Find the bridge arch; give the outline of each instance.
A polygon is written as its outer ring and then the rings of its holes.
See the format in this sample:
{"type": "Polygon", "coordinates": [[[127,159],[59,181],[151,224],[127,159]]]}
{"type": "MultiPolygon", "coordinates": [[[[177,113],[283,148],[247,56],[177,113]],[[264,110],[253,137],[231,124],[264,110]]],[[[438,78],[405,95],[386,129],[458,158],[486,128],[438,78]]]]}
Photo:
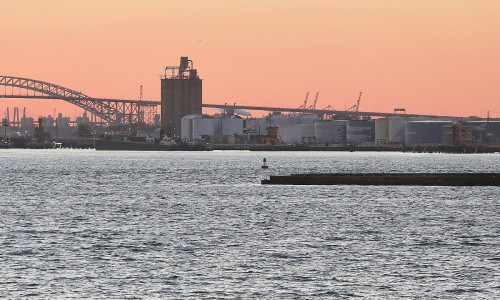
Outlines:
{"type": "Polygon", "coordinates": [[[86,110],[101,118],[105,122],[126,124],[142,122],[148,123],[152,123],[156,109],[159,103],[154,101],[126,100],[94,98],[89,96],[81,92],[58,85],[38,80],[20,77],[8,76],[0,76],[0,86],[12,87],[36,92],[44,95],[43,97],[37,96],[24,96],[4,95],[4,97],[11,98],[34,98],[61,99],[86,110]]]}

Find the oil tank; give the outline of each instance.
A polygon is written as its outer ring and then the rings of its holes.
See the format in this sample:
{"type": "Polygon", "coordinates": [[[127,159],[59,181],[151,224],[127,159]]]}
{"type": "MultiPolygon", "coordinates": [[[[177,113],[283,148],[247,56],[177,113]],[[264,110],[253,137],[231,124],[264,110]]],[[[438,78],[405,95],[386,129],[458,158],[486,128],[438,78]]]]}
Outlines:
{"type": "Polygon", "coordinates": [[[278,127],[284,125],[290,125],[292,124],[292,120],[289,116],[280,114],[281,113],[274,113],[260,119],[259,126],[259,133],[257,134],[263,135],[267,135],[267,128],[270,127],[278,127]]]}
{"type": "Polygon", "coordinates": [[[496,121],[490,121],[488,122],[487,122],[485,127],[486,129],[486,143],[493,144],[500,144],[500,122],[496,121]]]}
{"type": "Polygon", "coordinates": [[[348,144],[375,143],[375,125],[374,120],[348,120],[346,127],[346,141],[348,144]]]}
{"type": "Polygon", "coordinates": [[[339,144],[341,145],[345,144],[346,138],[346,126],[347,120],[329,120],[331,121],[314,122],[314,132],[315,140],[317,144],[339,144]]]}
{"type": "Polygon", "coordinates": [[[321,121],[321,118],[313,114],[299,114],[299,115],[292,117],[292,124],[314,124],[314,122],[321,121]]]}
{"type": "Polygon", "coordinates": [[[404,143],[405,141],[405,131],[406,117],[395,116],[389,118],[389,142],[392,143],[404,143]]]}
{"type": "Polygon", "coordinates": [[[198,140],[202,139],[202,136],[211,136],[216,135],[217,132],[220,131],[220,120],[209,117],[204,116],[203,118],[195,118],[192,120],[193,124],[193,139],[198,140]]]}
{"type": "Polygon", "coordinates": [[[278,133],[279,138],[286,144],[310,144],[314,143],[314,124],[295,124],[293,125],[283,125],[279,126],[278,133]]]}
{"type": "Polygon", "coordinates": [[[243,119],[239,117],[235,116],[230,116],[232,117],[228,117],[222,118],[221,127],[221,134],[224,135],[231,135],[229,136],[238,135],[242,135],[243,133],[243,119]]]}
{"type": "Polygon", "coordinates": [[[500,122],[496,121],[470,121],[466,123],[470,126],[471,134],[472,138],[475,143],[484,144],[500,144],[500,122]]]}
{"type": "Polygon", "coordinates": [[[474,143],[483,143],[485,132],[485,123],[487,122],[481,121],[470,121],[466,123],[469,127],[471,131],[471,137],[474,143]]]}
{"type": "Polygon", "coordinates": [[[203,118],[201,114],[191,114],[185,116],[181,118],[181,139],[184,140],[192,140],[193,136],[193,119],[203,118]]]}
{"type": "Polygon", "coordinates": [[[444,136],[443,126],[453,124],[449,121],[408,121],[405,126],[405,144],[411,145],[412,144],[443,144],[444,136]]]}
{"type": "Polygon", "coordinates": [[[384,144],[388,142],[389,140],[389,118],[380,118],[375,120],[375,142],[377,145],[380,144],[384,144]]]}

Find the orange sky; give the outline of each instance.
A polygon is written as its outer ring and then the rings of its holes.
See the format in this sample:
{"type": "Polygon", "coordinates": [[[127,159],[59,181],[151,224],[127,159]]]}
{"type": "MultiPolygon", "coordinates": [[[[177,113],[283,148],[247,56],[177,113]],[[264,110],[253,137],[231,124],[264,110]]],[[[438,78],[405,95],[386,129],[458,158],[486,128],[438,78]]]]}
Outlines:
{"type": "MultiPolygon", "coordinates": [[[[320,92],[318,108],[330,106],[340,110],[355,103],[359,92],[364,91],[359,110],[390,112],[396,107],[403,107],[410,113],[467,116],[471,115],[500,117],[500,0],[377,0],[326,0],[282,1],[262,0],[242,1],[232,0],[190,1],[148,0],[0,0],[0,75],[20,76],[46,81],[84,92],[93,97],[116,98],[139,98],[139,86],[144,85],[144,99],[160,100],[160,76],[167,65],[178,65],[180,56],[189,56],[204,82],[203,103],[234,103],[248,105],[299,107],[302,103],[306,92],[320,92]]],[[[77,109],[61,101],[33,100],[1,100],[0,105],[2,116],[6,106],[26,106],[29,115],[53,114],[53,109],[73,117],[77,109]]]]}

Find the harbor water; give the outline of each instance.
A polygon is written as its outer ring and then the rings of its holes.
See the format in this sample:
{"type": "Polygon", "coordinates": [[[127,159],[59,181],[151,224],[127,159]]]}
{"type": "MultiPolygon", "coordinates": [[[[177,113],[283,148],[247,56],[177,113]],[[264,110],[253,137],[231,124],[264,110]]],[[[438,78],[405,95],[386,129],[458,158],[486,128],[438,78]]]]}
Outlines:
{"type": "Polygon", "coordinates": [[[37,299],[69,298],[132,299],[136,298],[189,299],[339,299],[352,298],[383,299],[496,299],[500,298],[500,187],[352,186],[262,186],[259,181],[273,175],[287,175],[292,173],[377,172],[500,172],[500,154],[448,154],[329,152],[257,152],[239,151],[185,152],[120,152],[85,150],[30,150],[6,149],[0,151],[0,299],[32,298],[37,299]],[[263,157],[267,158],[268,169],[261,169],[263,157]]]}

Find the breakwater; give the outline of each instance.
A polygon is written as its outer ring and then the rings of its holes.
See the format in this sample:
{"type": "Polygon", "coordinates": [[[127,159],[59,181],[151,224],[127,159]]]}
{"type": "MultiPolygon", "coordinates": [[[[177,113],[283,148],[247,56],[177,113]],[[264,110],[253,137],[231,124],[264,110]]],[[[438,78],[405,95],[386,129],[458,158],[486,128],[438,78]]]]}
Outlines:
{"type": "Polygon", "coordinates": [[[434,186],[500,186],[500,173],[334,173],[330,174],[294,174],[286,176],[270,176],[270,180],[261,180],[262,184],[308,185],[411,185],[434,186]]]}

